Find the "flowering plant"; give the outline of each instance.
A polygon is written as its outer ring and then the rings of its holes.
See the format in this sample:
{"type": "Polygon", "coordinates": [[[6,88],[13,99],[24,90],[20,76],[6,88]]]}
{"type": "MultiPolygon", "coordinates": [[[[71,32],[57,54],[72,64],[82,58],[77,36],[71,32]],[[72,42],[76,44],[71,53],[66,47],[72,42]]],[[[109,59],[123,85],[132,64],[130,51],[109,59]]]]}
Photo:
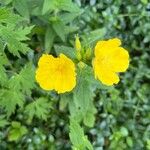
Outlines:
{"type": "MultiPolygon", "coordinates": [[[[128,51],[121,47],[121,43],[120,39],[116,38],[105,41],[98,41],[95,47],[94,52],[94,59],[92,56],[93,50],[89,48],[85,49],[82,46],[78,36],[76,36],[75,43],[76,57],[72,60],[63,54],[62,53],[56,58],[51,55],[43,54],[40,58],[38,64],[38,68],[36,72],[36,79],[39,84],[43,89],[48,91],[55,90],[58,94],[62,94],[61,97],[67,97],[67,102],[69,106],[70,110],[70,137],[73,143],[73,149],[83,149],[87,147],[89,149],[93,149],[91,145],[87,139],[82,141],[79,145],[79,143],[74,143],[75,139],[77,140],[77,135],[74,135],[75,129],[72,127],[80,128],[78,123],[83,121],[86,126],[92,127],[94,124],[96,109],[93,103],[93,94],[96,89],[101,87],[99,82],[98,84],[97,78],[103,84],[107,86],[111,86],[119,82],[118,72],[125,72],[129,65],[129,56],[128,51]],[[85,63],[89,61],[89,65],[85,63]],[[76,68],[75,62],[78,66],[76,68]]],[[[82,137],[85,138],[83,133],[82,137]]]]}

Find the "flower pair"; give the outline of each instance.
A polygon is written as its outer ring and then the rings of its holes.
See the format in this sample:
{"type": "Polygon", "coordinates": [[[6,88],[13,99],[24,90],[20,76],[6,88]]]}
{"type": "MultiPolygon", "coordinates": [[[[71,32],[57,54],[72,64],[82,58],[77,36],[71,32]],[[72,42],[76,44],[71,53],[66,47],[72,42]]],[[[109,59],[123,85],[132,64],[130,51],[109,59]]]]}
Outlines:
{"type": "MultiPolygon", "coordinates": [[[[100,80],[103,84],[110,86],[110,85],[117,84],[119,81],[119,77],[117,73],[120,72],[125,72],[129,65],[129,56],[128,51],[121,47],[120,48],[121,42],[119,39],[115,38],[107,41],[100,41],[96,44],[94,52],[95,56],[93,60],[93,66],[94,70],[95,78],[100,80]]],[[[70,91],[75,87],[76,83],[76,78],[75,65],[72,60],[67,57],[63,54],[60,54],[60,56],[56,58],[51,55],[45,54],[43,54],[38,63],[38,68],[36,72],[36,79],[37,81],[43,89],[48,90],[55,90],[59,93],[63,93],[69,91],[70,91]]]]}

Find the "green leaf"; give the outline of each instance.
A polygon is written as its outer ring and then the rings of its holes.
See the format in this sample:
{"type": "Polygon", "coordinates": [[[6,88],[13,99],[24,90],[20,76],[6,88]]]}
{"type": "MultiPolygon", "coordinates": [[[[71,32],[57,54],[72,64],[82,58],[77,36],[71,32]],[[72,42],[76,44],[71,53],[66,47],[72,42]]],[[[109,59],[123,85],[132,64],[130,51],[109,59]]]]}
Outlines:
{"type": "Polygon", "coordinates": [[[4,52],[0,52],[0,65],[10,65],[10,63],[5,53],[4,52]]]}
{"type": "Polygon", "coordinates": [[[72,0],[55,0],[57,1],[57,5],[56,3],[58,9],[70,12],[79,12],[80,10],[78,6],[74,3],[73,4],[72,0]]]}
{"type": "Polygon", "coordinates": [[[0,128],[2,128],[9,124],[9,123],[2,114],[0,117],[0,128]]]}
{"type": "Polygon", "coordinates": [[[19,128],[21,125],[21,123],[16,121],[13,121],[11,124],[13,128],[19,128]]]}
{"type": "Polygon", "coordinates": [[[23,20],[19,15],[12,13],[13,12],[9,9],[4,8],[0,8],[0,23],[4,23],[8,24],[12,26],[12,25],[15,26],[21,21],[23,20]]]}
{"type": "Polygon", "coordinates": [[[8,139],[10,141],[17,141],[18,140],[29,131],[27,129],[24,125],[23,127],[20,122],[13,121],[12,124],[12,126],[9,132],[8,139]]]}
{"type": "Polygon", "coordinates": [[[23,41],[24,41],[28,39],[26,36],[28,36],[26,35],[30,33],[28,32],[33,28],[31,27],[27,27],[24,29],[20,29],[19,27],[19,29],[15,31],[10,27],[2,26],[1,24],[0,29],[0,36],[7,45],[10,52],[14,55],[19,57],[20,56],[19,52],[20,52],[24,54],[31,49],[27,46],[28,45],[22,42],[23,41]],[[19,33],[21,32],[22,34],[19,33]]]}
{"type": "Polygon", "coordinates": [[[40,119],[46,120],[48,116],[49,111],[51,107],[51,105],[46,98],[42,98],[42,97],[38,99],[37,99],[31,103],[27,105],[25,109],[25,113],[27,114],[29,118],[28,118],[30,122],[32,120],[34,116],[40,119]]]}
{"type": "Polygon", "coordinates": [[[27,19],[29,19],[29,15],[30,17],[29,12],[27,0],[15,0],[13,1],[14,7],[20,14],[21,15],[27,19]]]}
{"type": "Polygon", "coordinates": [[[7,73],[6,75],[6,71],[3,65],[0,64],[0,85],[3,86],[5,85],[8,80],[7,73]]]}
{"type": "Polygon", "coordinates": [[[121,127],[120,131],[123,137],[124,135],[124,137],[128,136],[128,132],[127,128],[123,127],[121,127]]]}
{"type": "Polygon", "coordinates": [[[129,147],[133,147],[133,139],[131,137],[127,137],[126,140],[127,143],[129,147]]]}
{"type": "Polygon", "coordinates": [[[150,139],[148,139],[146,145],[147,150],[150,150],[150,139]]]}
{"type": "Polygon", "coordinates": [[[66,34],[72,33],[78,31],[79,27],[71,25],[72,26],[66,26],[66,30],[65,28],[66,32],[65,30],[66,34]]]}
{"type": "Polygon", "coordinates": [[[61,94],[60,97],[59,108],[62,112],[66,107],[67,105],[72,99],[72,94],[61,94]]]}
{"type": "Polygon", "coordinates": [[[13,1],[14,0],[1,0],[1,4],[3,5],[7,5],[13,1]]]}
{"type": "Polygon", "coordinates": [[[3,53],[4,49],[4,44],[2,40],[0,38],[0,55],[2,51],[3,53]]]}
{"type": "Polygon", "coordinates": [[[54,10],[55,10],[55,6],[56,2],[55,1],[57,0],[44,0],[43,3],[42,14],[44,14],[51,10],[51,11],[54,10]]]}
{"type": "Polygon", "coordinates": [[[4,52],[0,52],[0,85],[3,86],[7,83],[8,79],[6,72],[6,70],[4,66],[5,65],[9,65],[9,62],[4,52]]]}
{"type": "Polygon", "coordinates": [[[47,27],[45,35],[45,50],[48,54],[50,52],[53,45],[54,40],[56,36],[56,34],[52,28],[51,27],[47,27]]]}
{"type": "Polygon", "coordinates": [[[28,94],[28,91],[34,88],[35,86],[35,82],[34,84],[35,80],[35,69],[31,63],[28,64],[23,68],[19,74],[20,78],[20,83],[22,87],[22,90],[27,92],[28,94]]]}
{"type": "Polygon", "coordinates": [[[8,49],[10,53],[12,53],[14,55],[19,57],[20,56],[19,53],[20,52],[24,54],[30,49],[23,41],[29,40],[27,36],[31,31],[33,27],[33,26],[28,27],[24,27],[24,28],[19,25],[23,20],[21,17],[11,12],[11,10],[2,8],[0,8],[0,40],[3,41],[3,45],[7,46],[8,49]]]}
{"type": "Polygon", "coordinates": [[[18,28],[16,32],[17,38],[17,40],[21,41],[25,41],[30,39],[30,38],[26,36],[31,33],[31,29],[32,30],[34,26],[32,24],[32,26],[21,28],[23,27],[18,28]]]}
{"type": "Polygon", "coordinates": [[[66,28],[65,24],[59,19],[57,18],[52,21],[52,26],[57,35],[60,37],[63,42],[66,40],[66,36],[65,38],[66,34],[66,28]]]}
{"type": "Polygon", "coordinates": [[[64,13],[59,15],[61,16],[59,16],[65,25],[66,24],[71,23],[75,18],[81,15],[81,11],[74,13],[64,13]]]}
{"type": "Polygon", "coordinates": [[[87,47],[92,45],[92,46],[99,40],[103,38],[106,33],[106,29],[104,28],[100,29],[97,29],[93,31],[91,31],[91,32],[86,34],[83,36],[82,37],[84,45],[87,46],[87,47]]]}
{"type": "Polygon", "coordinates": [[[54,47],[57,54],[58,56],[61,52],[62,53],[72,59],[75,59],[76,57],[75,49],[71,47],[64,46],[60,46],[56,45],[54,47]]]}
{"type": "Polygon", "coordinates": [[[87,148],[89,150],[93,150],[93,148],[87,137],[87,136],[84,135],[83,127],[82,129],[80,126],[75,120],[71,119],[70,124],[70,131],[69,136],[71,141],[73,145],[72,149],[73,148],[74,149],[81,150],[85,150],[87,148]]]}
{"type": "Polygon", "coordinates": [[[89,80],[89,75],[85,73],[88,68],[86,65],[83,69],[79,69],[77,83],[77,85],[73,92],[73,99],[69,104],[69,108],[71,115],[71,117],[80,122],[81,121],[83,121],[86,126],[92,127],[94,125],[95,119],[96,108],[95,107],[93,104],[93,100],[94,94],[93,94],[96,87],[93,87],[91,80],[89,80]]]}
{"type": "Polygon", "coordinates": [[[79,12],[80,10],[78,6],[70,0],[44,0],[42,12],[42,14],[44,14],[51,11],[60,10],[58,11],[62,10],[70,12],[79,12]]]}
{"type": "Polygon", "coordinates": [[[20,90],[28,94],[29,96],[31,92],[31,88],[32,90],[35,86],[35,70],[32,65],[31,63],[27,64],[20,72],[20,73],[14,76],[12,76],[8,83],[9,84],[9,88],[11,89],[20,90]]]}
{"type": "Polygon", "coordinates": [[[146,5],[147,3],[148,5],[148,0],[141,0],[142,3],[146,5]]]}
{"type": "Polygon", "coordinates": [[[90,127],[93,127],[95,122],[95,114],[97,111],[95,107],[91,101],[90,107],[88,107],[88,109],[84,117],[84,121],[83,119],[84,124],[90,127]]]}
{"type": "Polygon", "coordinates": [[[22,108],[23,107],[24,99],[24,95],[23,97],[22,93],[12,89],[11,90],[1,89],[0,92],[0,106],[5,109],[7,116],[8,118],[13,112],[14,114],[14,112],[16,108],[16,106],[18,106],[22,108]]]}

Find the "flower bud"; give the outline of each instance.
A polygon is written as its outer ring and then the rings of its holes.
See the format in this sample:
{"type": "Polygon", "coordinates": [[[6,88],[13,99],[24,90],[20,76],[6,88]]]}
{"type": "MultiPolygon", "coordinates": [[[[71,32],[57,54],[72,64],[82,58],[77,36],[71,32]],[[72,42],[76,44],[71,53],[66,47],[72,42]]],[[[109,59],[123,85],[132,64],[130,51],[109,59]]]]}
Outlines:
{"type": "Polygon", "coordinates": [[[89,48],[86,50],[86,54],[85,55],[87,60],[90,60],[91,56],[91,49],[89,48]]]}
{"type": "Polygon", "coordinates": [[[81,43],[79,39],[78,34],[75,39],[75,49],[78,51],[82,50],[81,49],[81,43]]]}

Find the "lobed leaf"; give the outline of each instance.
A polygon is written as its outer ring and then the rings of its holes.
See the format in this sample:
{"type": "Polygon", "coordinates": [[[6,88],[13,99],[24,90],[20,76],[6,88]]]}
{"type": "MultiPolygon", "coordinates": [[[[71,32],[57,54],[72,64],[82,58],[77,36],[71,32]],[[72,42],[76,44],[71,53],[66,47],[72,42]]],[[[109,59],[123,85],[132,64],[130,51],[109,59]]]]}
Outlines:
{"type": "Polygon", "coordinates": [[[81,127],[75,120],[71,119],[70,122],[70,131],[69,136],[71,141],[73,145],[73,147],[71,147],[75,150],[83,150],[87,149],[89,150],[93,150],[93,148],[87,137],[87,136],[84,135],[83,127],[82,129],[81,127]]]}
{"type": "Polygon", "coordinates": [[[13,113],[15,112],[16,106],[23,107],[24,101],[24,95],[22,93],[12,89],[10,90],[5,89],[1,89],[0,92],[0,106],[5,109],[7,116],[8,117],[13,113]]]}
{"type": "Polygon", "coordinates": [[[27,105],[25,109],[25,113],[27,114],[29,118],[28,118],[30,122],[32,120],[34,116],[40,119],[46,120],[48,116],[49,111],[51,107],[51,106],[47,99],[43,97],[41,97],[37,99],[31,103],[27,105]]]}

